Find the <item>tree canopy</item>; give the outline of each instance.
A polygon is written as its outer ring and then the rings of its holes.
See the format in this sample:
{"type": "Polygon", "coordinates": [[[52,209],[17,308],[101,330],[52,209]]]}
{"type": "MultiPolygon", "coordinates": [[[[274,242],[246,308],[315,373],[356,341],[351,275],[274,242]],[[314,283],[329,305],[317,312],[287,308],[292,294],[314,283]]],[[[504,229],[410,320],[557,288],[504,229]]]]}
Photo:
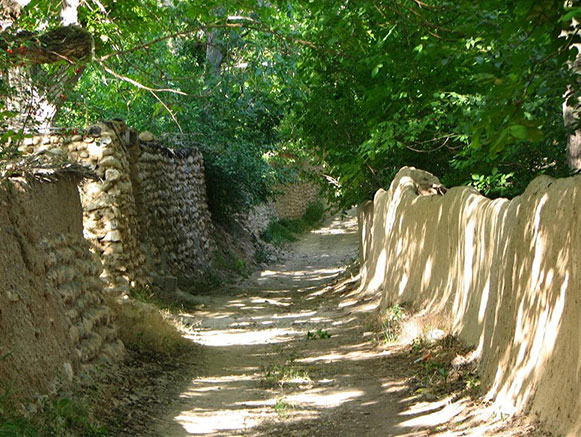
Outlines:
{"type": "MultiPolygon", "coordinates": [[[[276,177],[281,177],[276,160],[309,157],[325,174],[329,195],[345,207],[369,199],[378,188],[387,187],[400,166],[411,165],[433,172],[449,185],[471,184],[490,196],[519,194],[533,177],[541,173],[559,176],[571,173],[567,163],[567,139],[578,129],[579,75],[574,63],[578,56],[580,6],[578,1],[490,0],[392,0],[388,1],[324,0],[251,0],[191,2],[175,0],[90,0],[80,1],[41,0],[23,1],[3,0],[5,25],[0,41],[0,61],[4,66],[2,119],[8,132],[16,110],[7,103],[23,93],[15,77],[28,86],[50,89],[45,98],[52,102],[51,127],[81,126],[103,118],[121,118],[136,128],[178,137],[203,149],[208,167],[211,200],[224,215],[265,198],[276,177]],[[80,29],[91,37],[90,54],[70,56],[46,45],[47,37],[65,29],[80,29]],[[63,22],[64,7],[75,8],[75,19],[63,22]],[[572,108],[568,123],[563,122],[563,106],[572,108]],[[14,14],[16,3],[24,5],[14,14]],[[240,188],[234,196],[232,186],[240,188]]],[[[38,112],[38,100],[20,105],[18,111],[38,112]]]]}

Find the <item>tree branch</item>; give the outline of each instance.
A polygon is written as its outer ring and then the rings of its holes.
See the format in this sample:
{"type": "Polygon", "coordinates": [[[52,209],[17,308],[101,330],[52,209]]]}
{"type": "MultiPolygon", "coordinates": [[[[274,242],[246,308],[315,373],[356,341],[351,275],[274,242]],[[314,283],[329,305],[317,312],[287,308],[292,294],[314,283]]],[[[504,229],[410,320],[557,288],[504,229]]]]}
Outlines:
{"type": "Polygon", "coordinates": [[[42,34],[27,32],[22,32],[15,35],[5,35],[0,40],[0,50],[4,50],[11,55],[8,59],[13,59],[13,64],[20,64],[24,63],[35,64],[48,64],[63,61],[74,64],[80,61],[88,60],[91,56],[93,51],[93,37],[89,32],[77,26],[73,26],[60,27],[42,34]]]}
{"type": "Polygon", "coordinates": [[[237,22],[235,23],[214,24],[199,26],[186,30],[165,35],[147,42],[134,47],[107,54],[97,59],[100,61],[104,61],[110,58],[127,54],[149,48],[154,45],[172,38],[185,37],[203,31],[207,31],[213,29],[240,28],[244,28],[272,34],[284,39],[292,41],[316,49],[317,47],[314,43],[304,40],[284,35],[275,30],[260,26],[246,24],[237,22]]]}
{"type": "Polygon", "coordinates": [[[98,64],[108,73],[116,78],[131,84],[136,87],[153,93],[162,92],[167,92],[187,96],[187,93],[182,91],[168,88],[152,88],[142,84],[139,82],[126,76],[121,75],[110,68],[101,60],[97,60],[98,64]]]}

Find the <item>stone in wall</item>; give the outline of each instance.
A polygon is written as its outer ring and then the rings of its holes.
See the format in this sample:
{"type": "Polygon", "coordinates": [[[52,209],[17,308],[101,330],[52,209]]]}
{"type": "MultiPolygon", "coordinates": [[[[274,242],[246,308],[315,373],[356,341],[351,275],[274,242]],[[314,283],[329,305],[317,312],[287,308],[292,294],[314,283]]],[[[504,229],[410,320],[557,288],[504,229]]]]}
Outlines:
{"type": "Polygon", "coordinates": [[[128,293],[131,287],[142,287],[153,283],[153,277],[161,275],[196,276],[207,267],[213,248],[211,218],[207,207],[203,160],[201,154],[193,148],[172,149],[165,147],[149,132],[141,135],[118,120],[95,124],[79,135],[68,137],[53,135],[26,139],[20,150],[25,153],[46,153],[63,156],[83,165],[95,172],[99,179],[84,181],[81,186],[81,197],[83,205],[85,236],[103,262],[103,277],[113,295],[128,293]]]}
{"type": "Polygon", "coordinates": [[[275,190],[282,192],[275,199],[275,208],[276,214],[279,219],[296,219],[302,217],[305,213],[310,205],[319,200],[320,189],[318,185],[308,181],[298,181],[300,182],[278,186],[275,190]]]}
{"type": "Polygon", "coordinates": [[[45,136],[26,139],[20,150],[26,153],[36,153],[63,154],[71,160],[87,167],[99,177],[95,180],[84,180],[80,187],[83,210],[84,235],[101,258],[103,265],[102,275],[111,291],[116,295],[128,292],[131,286],[148,284],[148,276],[145,267],[145,257],[141,250],[137,236],[138,222],[128,160],[127,145],[131,140],[131,132],[120,122],[103,122],[91,127],[82,135],[76,135],[70,138],[56,135],[45,136]]]}
{"type": "Polygon", "coordinates": [[[139,137],[139,142],[133,143],[130,151],[134,167],[133,180],[140,227],[140,241],[155,272],[159,274],[168,274],[176,276],[199,276],[208,266],[213,249],[211,217],[207,206],[203,159],[200,152],[192,148],[183,148],[171,149],[162,145],[151,133],[141,133],[139,137]]]}
{"type": "Polygon", "coordinates": [[[269,224],[277,220],[278,218],[276,211],[274,201],[270,201],[268,202],[256,205],[248,210],[247,212],[240,214],[239,220],[244,225],[242,226],[251,233],[256,241],[261,240],[261,234],[268,228],[269,224]]]}

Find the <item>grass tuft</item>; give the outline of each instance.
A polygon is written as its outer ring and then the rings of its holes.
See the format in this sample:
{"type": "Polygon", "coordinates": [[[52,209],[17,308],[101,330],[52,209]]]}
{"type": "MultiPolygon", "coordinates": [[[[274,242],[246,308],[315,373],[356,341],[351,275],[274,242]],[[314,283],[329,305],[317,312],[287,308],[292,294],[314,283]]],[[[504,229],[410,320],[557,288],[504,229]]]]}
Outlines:
{"type": "Polygon", "coordinates": [[[169,310],[160,310],[153,306],[139,301],[121,303],[115,302],[112,307],[115,314],[119,337],[129,349],[163,355],[178,355],[192,348],[192,343],[183,337],[177,328],[171,321],[169,310]]]}

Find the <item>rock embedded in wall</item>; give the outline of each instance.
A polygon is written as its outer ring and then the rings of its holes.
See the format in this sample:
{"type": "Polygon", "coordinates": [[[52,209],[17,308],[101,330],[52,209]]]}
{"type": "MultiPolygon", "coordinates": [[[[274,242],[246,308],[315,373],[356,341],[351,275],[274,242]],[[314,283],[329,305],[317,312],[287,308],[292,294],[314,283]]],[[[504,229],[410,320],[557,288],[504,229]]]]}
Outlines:
{"type": "Polygon", "coordinates": [[[161,144],[152,134],[146,132],[139,135],[140,141],[131,148],[132,159],[135,163],[134,184],[136,192],[136,202],[139,213],[140,227],[143,231],[140,237],[142,244],[155,271],[162,275],[169,274],[177,276],[199,276],[208,266],[213,248],[211,219],[206,200],[205,180],[203,171],[204,165],[201,153],[194,149],[170,149],[161,144]]]}
{"type": "Polygon", "coordinates": [[[310,205],[320,200],[320,189],[318,185],[308,181],[301,181],[296,183],[278,186],[274,189],[281,192],[275,199],[275,210],[279,219],[297,219],[302,217],[306,212],[310,205]]]}
{"type": "Polygon", "coordinates": [[[27,139],[20,150],[26,153],[66,154],[68,158],[89,168],[98,176],[98,180],[85,180],[80,187],[83,209],[85,238],[92,243],[93,250],[97,251],[103,263],[103,271],[102,275],[111,291],[116,295],[128,292],[132,285],[146,285],[148,276],[144,266],[145,257],[141,251],[136,234],[137,224],[136,210],[130,177],[126,145],[131,137],[124,124],[119,122],[103,122],[88,128],[85,135],[77,135],[70,138],[54,135],[27,139]]]}
{"type": "Polygon", "coordinates": [[[41,240],[40,247],[46,252],[47,256],[45,263],[46,273],[50,288],[60,296],[63,304],[65,317],[69,325],[69,338],[75,349],[76,358],[85,370],[90,369],[95,361],[110,363],[114,362],[125,353],[123,345],[117,338],[117,332],[112,320],[111,311],[105,300],[104,284],[100,277],[102,270],[100,258],[90,251],[88,243],[81,235],[71,236],[62,234],[53,238],[41,240]]]}

